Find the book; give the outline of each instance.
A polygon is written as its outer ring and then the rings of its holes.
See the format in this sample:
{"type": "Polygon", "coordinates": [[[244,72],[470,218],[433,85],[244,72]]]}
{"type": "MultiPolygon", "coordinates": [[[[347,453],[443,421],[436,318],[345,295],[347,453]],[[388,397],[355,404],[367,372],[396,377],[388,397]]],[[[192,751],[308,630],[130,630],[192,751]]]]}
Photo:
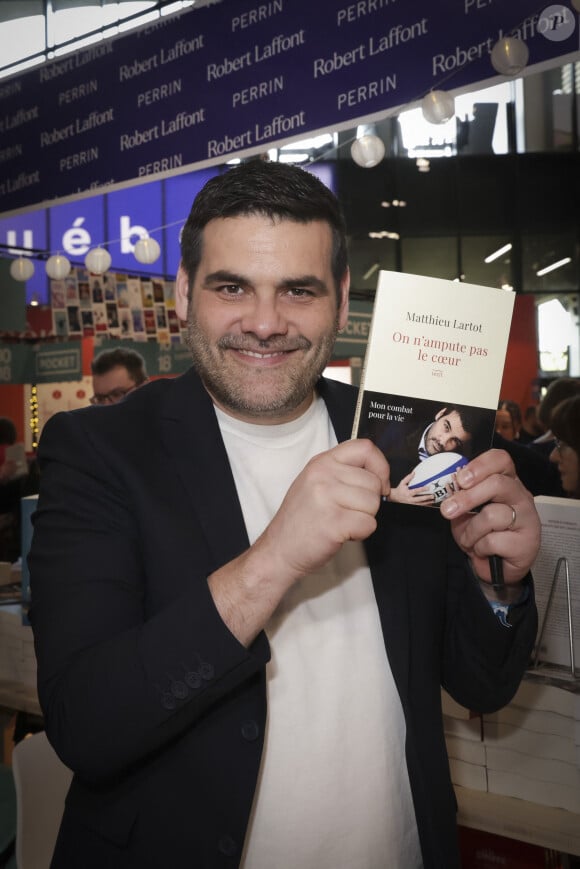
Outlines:
{"type": "Polygon", "coordinates": [[[570,630],[573,638],[580,638],[580,500],[547,496],[536,496],[534,500],[539,514],[542,528],[541,547],[532,568],[539,619],[539,625],[535,660],[543,669],[547,666],[554,676],[559,674],[562,678],[572,678],[570,630]],[[570,584],[571,621],[569,615],[566,568],[570,584]]]}
{"type": "Polygon", "coordinates": [[[405,503],[436,505],[451,492],[455,472],[471,458],[488,449],[491,445],[514,303],[514,294],[500,289],[394,272],[380,271],[353,429],[353,437],[368,437],[383,451],[391,467],[391,500],[405,503]]]}

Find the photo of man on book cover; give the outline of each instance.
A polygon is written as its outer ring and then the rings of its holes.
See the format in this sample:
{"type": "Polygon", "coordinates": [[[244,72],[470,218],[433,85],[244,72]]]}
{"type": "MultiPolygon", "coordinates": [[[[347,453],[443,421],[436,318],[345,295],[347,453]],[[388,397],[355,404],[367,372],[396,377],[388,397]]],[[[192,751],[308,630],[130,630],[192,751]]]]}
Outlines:
{"type": "Polygon", "coordinates": [[[491,447],[496,412],[491,409],[385,394],[365,391],[357,436],[370,438],[385,454],[391,468],[391,489],[390,500],[417,505],[438,505],[453,489],[455,472],[474,456],[491,447]]]}

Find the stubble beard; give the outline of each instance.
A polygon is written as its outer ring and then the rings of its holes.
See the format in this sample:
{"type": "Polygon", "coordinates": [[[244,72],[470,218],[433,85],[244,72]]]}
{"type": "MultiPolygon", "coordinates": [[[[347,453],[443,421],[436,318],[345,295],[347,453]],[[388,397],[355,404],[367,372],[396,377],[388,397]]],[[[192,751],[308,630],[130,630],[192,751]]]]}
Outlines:
{"type": "Polygon", "coordinates": [[[312,353],[313,343],[303,336],[292,339],[282,337],[259,341],[248,336],[224,336],[212,345],[192,314],[190,306],[187,323],[186,342],[191,354],[194,366],[208,391],[219,404],[234,413],[262,419],[285,412],[290,413],[300,406],[312,392],[317,381],[330,359],[338,331],[338,314],[330,331],[322,335],[316,349],[312,353]],[[228,357],[228,351],[235,348],[271,352],[293,349],[299,352],[292,365],[259,369],[249,369],[246,376],[238,363],[228,357]]]}
{"type": "Polygon", "coordinates": [[[444,451],[441,446],[439,442],[432,438],[426,440],[426,445],[427,451],[430,456],[438,454],[444,451]]]}

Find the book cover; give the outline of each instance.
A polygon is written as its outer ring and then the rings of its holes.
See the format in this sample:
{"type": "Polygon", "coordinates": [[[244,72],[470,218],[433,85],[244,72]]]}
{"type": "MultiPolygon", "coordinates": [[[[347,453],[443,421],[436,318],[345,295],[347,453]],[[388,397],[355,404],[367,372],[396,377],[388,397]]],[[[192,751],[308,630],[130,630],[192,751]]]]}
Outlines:
{"type": "Polygon", "coordinates": [[[540,517],[542,530],[540,550],[532,568],[539,619],[539,626],[535,659],[542,668],[551,668],[552,675],[572,679],[572,663],[578,660],[578,647],[574,648],[574,639],[577,645],[580,634],[580,500],[548,496],[536,496],[534,500],[540,517]],[[568,604],[568,582],[570,587],[570,608],[568,604]]]}
{"type": "Polygon", "coordinates": [[[515,297],[513,293],[498,289],[395,272],[380,271],[353,429],[353,437],[368,437],[383,451],[391,467],[391,500],[420,505],[436,505],[451,492],[455,472],[472,458],[491,446],[515,297]]]}

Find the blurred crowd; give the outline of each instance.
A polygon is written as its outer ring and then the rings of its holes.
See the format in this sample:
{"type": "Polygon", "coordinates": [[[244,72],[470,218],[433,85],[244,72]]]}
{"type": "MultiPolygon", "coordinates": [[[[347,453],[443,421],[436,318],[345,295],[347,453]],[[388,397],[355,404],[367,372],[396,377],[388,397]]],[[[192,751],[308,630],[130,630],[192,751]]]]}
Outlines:
{"type": "Polygon", "coordinates": [[[499,402],[496,414],[496,427],[494,446],[507,450],[512,458],[519,476],[533,495],[548,495],[561,497],[580,498],[580,476],[579,471],[580,449],[580,378],[563,377],[552,381],[539,404],[527,407],[523,414],[517,402],[505,398],[499,402]]]}

